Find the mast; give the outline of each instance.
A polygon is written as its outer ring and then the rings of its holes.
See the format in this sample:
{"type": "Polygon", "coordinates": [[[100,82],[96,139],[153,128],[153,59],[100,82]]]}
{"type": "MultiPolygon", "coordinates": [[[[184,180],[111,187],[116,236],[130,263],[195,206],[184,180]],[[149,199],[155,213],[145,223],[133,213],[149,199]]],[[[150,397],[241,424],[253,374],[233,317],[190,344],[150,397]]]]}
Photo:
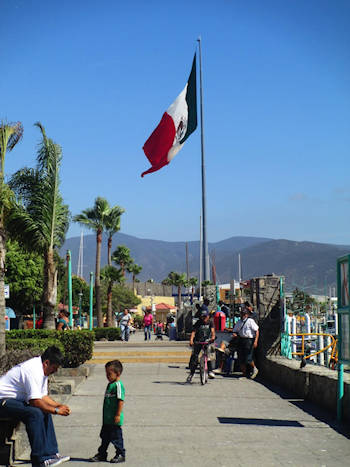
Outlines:
{"type": "Polygon", "coordinates": [[[209,260],[208,249],[206,222],[206,190],[205,167],[204,135],[203,108],[203,97],[202,74],[202,64],[201,41],[201,37],[198,38],[199,48],[199,54],[200,76],[200,104],[201,126],[201,164],[202,186],[202,217],[203,215],[202,224],[203,246],[203,270],[204,280],[210,280],[209,260]]]}
{"type": "Polygon", "coordinates": [[[200,258],[199,265],[199,300],[201,297],[202,293],[202,289],[203,273],[202,275],[203,267],[203,254],[202,235],[202,217],[200,214],[200,250],[199,254],[200,258]]]}

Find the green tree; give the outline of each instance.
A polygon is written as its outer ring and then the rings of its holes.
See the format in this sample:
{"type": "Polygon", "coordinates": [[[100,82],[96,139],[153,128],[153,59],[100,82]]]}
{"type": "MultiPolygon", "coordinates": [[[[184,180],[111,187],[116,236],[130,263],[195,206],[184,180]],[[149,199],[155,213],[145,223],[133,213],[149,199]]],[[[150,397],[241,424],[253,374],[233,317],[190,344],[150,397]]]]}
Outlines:
{"type": "Polygon", "coordinates": [[[18,171],[12,176],[9,184],[20,201],[15,204],[8,216],[8,226],[10,233],[29,249],[44,256],[44,282],[42,304],[44,316],[44,329],[55,329],[55,310],[57,299],[57,265],[55,257],[59,248],[63,244],[69,224],[69,213],[68,206],[64,204],[59,188],[60,182],[59,173],[62,156],[62,151],[60,146],[47,136],[44,128],[39,122],[34,125],[39,128],[42,138],[37,155],[37,165],[35,169],[25,168],[18,171]]]}
{"type": "Polygon", "coordinates": [[[179,274],[181,273],[173,272],[173,271],[169,273],[167,278],[166,279],[166,284],[164,285],[171,285],[177,287],[178,295],[178,307],[180,310],[181,306],[181,288],[186,285],[187,280],[186,279],[186,275],[185,273],[179,274]]]}
{"type": "Polygon", "coordinates": [[[103,281],[107,284],[107,326],[112,327],[114,326],[113,310],[112,303],[112,289],[115,282],[122,283],[125,279],[122,273],[121,269],[118,269],[112,266],[106,265],[101,271],[101,277],[103,281]]]}
{"type": "Polygon", "coordinates": [[[105,230],[107,231],[108,237],[107,251],[108,265],[112,266],[111,252],[112,246],[112,239],[114,234],[120,230],[121,216],[125,211],[124,209],[117,205],[112,207],[109,212],[105,219],[105,230]]]}
{"type": "Polygon", "coordinates": [[[120,267],[124,277],[125,275],[125,271],[133,262],[133,260],[130,255],[130,249],[123,245],[119,245],[115,251],[113,252],[112,259],[113,262],[120,266],[120,267]]]}
{"type": "Polygon", "coordinates": [[[137,263],[132,263],[127,266],[127,271],[132,274],[133,292],[135,292],[135,287],[136,277],[142,270],[142,266],[135,264],[137,263]]]}
{"type": "Polygon", "coordinates": [[[42,256],[35,252],[29,252],[22,247],[17,241],[11,241],[9,238],[6,243],[7,254],[6,255],[6,280],[10,287],[10,297],[7,301],[8,305],[15,310],[17,315],[24,312],[31,312],[34,304],[38,304],[41,299],[43,291],[43,277],[44,261],[42,256]]]}
{"type": "Polygon", "coordinates": [[[117,283],[113,285],[112,292],[112,304],[113,310],[119,313],[123,311],[125,308],[129,309],[135,307],[141,303],[141,300],[128,288],[121,284],[117,283]]]}
{"type": "Polygon", "coordinates": [[[105,222],[110,212],[110,207],[108,202],[105,198],[97,197],[93,207],[82,211],[82,213],[74,216],[73,220],[86,227],[96,232],[96,251],[95,274],[95,292],[97,316],[98,327],[103,327],[103,320],[101,304],[101,282],[100,278],[101,262],[101,252],[102,236],[105,226],[105,222]]]}
{"type": "Polygon", "coordinates": [[[5,172],[5,159],[6,153],[12,151],[15,146],[20,140],[23,134],[23,127],[20,122],[14,123],[9,123],[1,122],[0,125],[0,355],[5,354],[5,298],[4,294],[5,276],[5,269],[6,247],[5,243],[6,239],[5,224],[5,211],[9,206],[10,191],[8,187],[4,182],[5,172]]]}

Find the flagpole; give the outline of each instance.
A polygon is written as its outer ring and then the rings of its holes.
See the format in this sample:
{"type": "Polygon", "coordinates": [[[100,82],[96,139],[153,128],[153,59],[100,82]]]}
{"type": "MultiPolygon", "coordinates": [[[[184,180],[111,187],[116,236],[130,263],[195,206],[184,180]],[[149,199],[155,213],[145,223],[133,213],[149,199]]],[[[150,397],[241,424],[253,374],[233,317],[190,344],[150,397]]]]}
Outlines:
{"type": "Polygon", "coordinates": [[[203,265],[203,252],[202,233],[202,215],[200,215],[200,240],[199,259],[200,257],[199,266],[199,300],[201,299],[202,293],[202,283],[203,279],[202,275],[203,265]]]}
{"type": "Polygon", "coordinates": [[[203,100],[202,77],[202,64],[201,41],[201,37],[198,38],[199,48],[199,54],[200,76],[200,104],[201,126],[201,164],[202,186],[202,221],[203,243],[203,257],[204,265],[203,270],[204,280],[210,280],[209,267],[209,262],[208,247],[206,227],[206,190],[205,167],[204,140],[204,134],[203,111],[203,100]]]}

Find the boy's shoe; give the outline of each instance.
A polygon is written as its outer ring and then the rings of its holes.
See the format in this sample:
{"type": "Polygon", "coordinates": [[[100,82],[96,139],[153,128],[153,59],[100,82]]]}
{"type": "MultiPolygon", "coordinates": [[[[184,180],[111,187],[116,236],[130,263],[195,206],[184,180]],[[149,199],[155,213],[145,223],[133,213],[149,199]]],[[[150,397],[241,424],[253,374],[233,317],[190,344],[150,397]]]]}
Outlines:
{"type": "Polygon", "coordinates": [[[258,373],[258,370],[255,366],[250,376],[250,379],[255,379],[255,377],[256,377],[258,373]]]}
{"type": "Polygon", "coordinates": [[[107,455],[101,455],[98,453],[96,454],[88,460],[91,462],[103,462],[107,460],[107,455]]]}
{"type": "Polygon", "coordinates": [[[66,462],[70,460],[70,456],[62,456],[61,454],[57,453],[56,454],[54,457],[54,458],[62,460],[61,461],[61,463],[66,462]]]}
{"type": "Polygon", "coordinates": [[[58,457],[56,457],[57,455],[53,456],[55,457],[46,460],[40,464],[40,467],[53,467],[65,462],[71,458],[69,457],[67,458],[62,456],[58,457]],[[67,460],[62,460],[65,459],[67,460]]]}
{"type": "Polygon", "coordinates": [[[218,369],[214,369],[213,372],[215,374],[222,374],[224,373],[222,369],[220,368],[216,368],[218,369]]]}
{"type": "Polygon", "coordinates": [[[215,379],[215,373],[214,375],[213,371],[210,371],[208,374],[209,378],[211,379],[215,379]]]}
{"type": "Polygon", "coordinates": [[[191,383],[193,378],[194,374],[190,373],[187,378],[186,381],[186,383],[191,383]]]}
{"type": "Polygon", "coordinates": [[[125,462],[126,458],[120,454],[119,455],[115,455],[115,457],[113,457],[110,461],[110,463],[120,463],[125,462]]]}

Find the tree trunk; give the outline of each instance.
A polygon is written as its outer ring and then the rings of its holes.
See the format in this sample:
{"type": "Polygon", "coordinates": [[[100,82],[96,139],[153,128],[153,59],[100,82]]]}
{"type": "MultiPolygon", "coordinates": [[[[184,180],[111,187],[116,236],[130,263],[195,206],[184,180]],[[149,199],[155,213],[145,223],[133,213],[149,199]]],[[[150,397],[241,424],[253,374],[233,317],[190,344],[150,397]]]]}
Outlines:
{"type": "Polygon", "coordinates": [[[180,311],[181,307],[181,286],[178,286],[178,308],[180,311]]]}
{"type": "Polygon", "coordinates": [[[5,333],[5,296],[4,292],[5,278],[5,257],[6,253],[5,238],[5,233],[2,222],[0,217],[0,356],[4,355],[6,350],[5,333]]]}
{"type": "Polygon", "coordinates": [[[133,288],[133,292],[135,295],[135,275],[133,272],[132,276],[133,288]]]}
{"type": "Polygon", "coordinates": [[[113,313],[112,308],[112,286],[113,284],[111,280],[108,284],[107,297],[107,326],[110,327],[114,327],[113,313]]]}
{"type": "Polygon", "coordinates": [[[101,301],[101,297],[100,274],[101,251],[102,235],[102,230],[99,229],[97,232],[96,258],[95,279],[95,287],[96,301],[97,319],[98,327],[103,327],[103,319],[101,301]]]}
{"type": "Polygon", "coordinates": [[[49,249],[45,254],[44,277],[43,305],[43,329],[55,329],[55,309],[57,301],[57,270],[54,258],[54,249],[49,249]]]}
{"type": "Polygon", "coordinates": [[[107,254],[108,262],[108,266],[111,266],[112,264],[111,256],[112,242],[112,238],[111,235],[108,239],[108,243],[107,246],[108,250],[107,254]]]}

